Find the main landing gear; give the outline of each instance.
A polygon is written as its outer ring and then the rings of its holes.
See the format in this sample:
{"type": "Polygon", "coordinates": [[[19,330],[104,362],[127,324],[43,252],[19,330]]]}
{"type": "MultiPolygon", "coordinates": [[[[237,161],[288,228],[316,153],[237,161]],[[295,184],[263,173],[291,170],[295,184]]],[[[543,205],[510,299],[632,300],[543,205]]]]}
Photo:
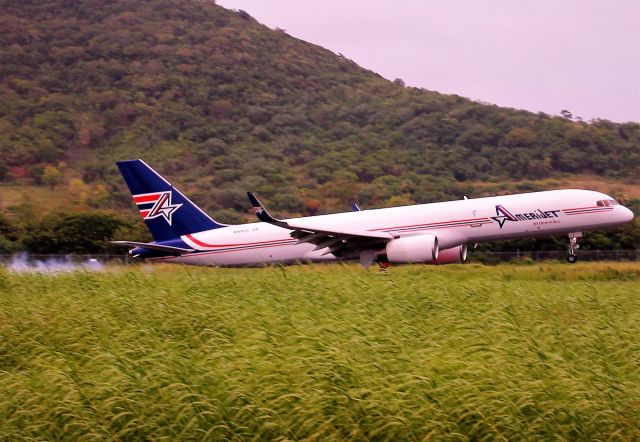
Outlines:
{"type": "Polygon", "coordinates": [[[390,263],[386,254],[382,254],[384,255],[379,255],[376,259],[377,264],[378,264],[380,269],[382,272],[386,272],[390,265],[390,263]]]}
{"type": "Polygon", "coordinates": [[[579,246],[578,241],[582,236],[582,232],[574,232],[569,234],[569,254],[567,258],[567,261],[572,264],[577,262],[578,258],[576,253],[579,246]]]}

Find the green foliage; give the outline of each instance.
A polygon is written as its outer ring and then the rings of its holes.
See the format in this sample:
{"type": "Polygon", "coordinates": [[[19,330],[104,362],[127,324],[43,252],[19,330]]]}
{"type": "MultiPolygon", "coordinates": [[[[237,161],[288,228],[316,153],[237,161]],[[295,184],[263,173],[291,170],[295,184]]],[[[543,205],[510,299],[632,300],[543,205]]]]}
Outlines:
{"type": "Polygon", "coordinates": [[[42,181],[47,185],[53,188],[60,183],[62,176],[61,171],[57,168],[51,165],[48,165],[44,167],[42,175],[42,181]]]}
{"type": "Polygon", "coordinates": [[[201,269],[162,266],[115,268],[102,273],[79,272],[65,275],[14,274],[0,270],[0,433],[8,440],[424,440],[638,440],[640,373],[636,358],[640,349],[638,270],[633,264],[602,264],[502,266],[394,267],[386,274],[341,265],[255,269],[201,269]]]}
{"type": "Polygon", "coordinates": [[[4,214],[0,212],[0,254],[7,254],[22,250],[20,240],[22,232],[20,227],[4,214]]]}
{"type": "MultiPolygon", "coordinates": [[[[143,157],[164,173],[179,175],[183,182],[195,182],[201,177],[211,177],[219,191],[209,197],[211,207],[238,211],[245,198],[227,205],[222,196],[241,184],[258,181],[259,188],[241,189],[294,195],[304,188],[304,198],[327,200],[321,210],[332,211],[347,204],[339,198],[368,199],[369,184],[388,176],[412,181],[416,175],[447,183],[436,193],[445,199],[459,194],[455,181],[502,179],[538,179],[567,172],[595,173],[616,178],[635,176],[640,167],[640,124],[616,124],[602,120],[587,123],[477,103],[458,97],[404,86],[401,81],[390,82],[336,54],[260,25],[245,12],[233,12],[207,1],[173,0],[99,2],[95,0],[76,1],[71,8],[65,0],[24,1],[0,0],[0,43],[4,51],[0,66],[0,179],[13,180],[12,169],[35,167],[32,179],[38,183],[43,164],[55,164],[64,158],[86,182],[122,185],[113,163],[115,159],[143,157]],[[327,197],[322,186],[345,172],[355,176],[353,192],[327,197]]],[[[281,198],[274,208],[293,214],[305,210],[305,205],[281,198]]],[[[418,202],[428,202],[414,193],[401,197],[418,202]]],[[[383,204],[389,197],[375,199],[383,204]]]]}
{"type": "Polygon", "coordinates": [[[44,215],[34,210],[33,206],[27,201],[21,206],[16,206],[12,212],[0,212],[0,255],[23,251],[39,254],[77,253],[82,254],[123,254],[127,249],[110,244],[110,240],[152,241],[149,231],[137,215],[127,218],[99,210],[56,212],[44,215]]]}
{"type": "Polygon", "coordinates": [[[79,191],[90,208],[132,209],[114,160],[142,157],[161,172],[177,182],[198,204],[232,222],[248,221],[245,190],[258,191],[281,217],[341,211],[354,199],[368,207],[440,201],[474,194],[467,184],[472,181],[540,179],[565,173],[593,173],[614,178],[636,177],[640,168],[640,125],[599,120],[590,123],[477,103],[464,98],[405,86],[400,81],[390,82],[331,52],[260,25],[245,12],[232,12],[212,3],[193,0],[113,1],[82,0],[72,3],[61,0],[26,1],[0,0],[0,48],[0,180],[56,186],[63,178],[54,172],[61,160],[68,162],[69,176],[81,177],[85,183],[101,187],[99,192],[79,191]]]}
{"type": "Polygon", "coordinates": [[[125,225],[124,221],[112,215],[95,211],[90,213],[62,214],[50,215],[27,227],[22,243],[26,251],[34,253],[101,253],[108,247],[107,241],[113,239],[116,231],[125,225]]]}

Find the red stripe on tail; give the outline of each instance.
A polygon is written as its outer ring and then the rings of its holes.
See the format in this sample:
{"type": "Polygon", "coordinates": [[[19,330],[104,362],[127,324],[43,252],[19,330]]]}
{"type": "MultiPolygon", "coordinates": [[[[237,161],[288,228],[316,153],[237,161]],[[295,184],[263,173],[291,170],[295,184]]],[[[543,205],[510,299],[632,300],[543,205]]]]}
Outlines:
{"type": "Polygon", "coordinates": [[[139,195],[140,196],[134,195],[133,198],[134,202],[137,204],[153,202],[156,202],[158,198],[162,193],[153,193],[155,194],[139,195]]]}

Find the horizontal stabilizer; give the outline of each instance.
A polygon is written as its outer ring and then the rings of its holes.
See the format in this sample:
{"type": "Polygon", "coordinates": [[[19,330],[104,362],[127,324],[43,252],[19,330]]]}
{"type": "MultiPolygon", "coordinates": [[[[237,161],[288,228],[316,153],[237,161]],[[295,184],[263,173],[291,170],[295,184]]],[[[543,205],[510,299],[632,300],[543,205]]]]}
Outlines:
{"type": "Polygon", "coordinates": [[[111,241],[111,243],[122,246],[137,247],[144,248],[144,249],[160,251],[175,254],[182,254],[191,253],[195,251],[194,249],[169,246],[151,243],[136,242],[128,241],[111,241]]]}

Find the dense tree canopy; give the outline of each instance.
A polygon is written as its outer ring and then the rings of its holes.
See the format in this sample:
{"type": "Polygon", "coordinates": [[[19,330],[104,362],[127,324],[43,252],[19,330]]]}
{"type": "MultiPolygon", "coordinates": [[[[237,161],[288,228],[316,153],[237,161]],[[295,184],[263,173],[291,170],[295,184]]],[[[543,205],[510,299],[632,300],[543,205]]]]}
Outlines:
{"type": "Polygon", "coordinates": [[[282,214],[308,214],[348,207],[349,200],[357,200],[367,207],[440,200],[474,193],[468,181],[540,179],[565,173],[590,173],[614,178],[637,177],[640,170],[640,124],[616,124],[603,120],[588,123],[571,121],[569,112],[557,117],[477,103],[461,97],[404,86],[403,81],[388,81],[341,56],[262,25],[245,12],[228,11],[211,1],[187,0],[37,0],[0,0],[0,181],[55,186],[60,180],[61,163],[90,186],[102,185],[100,207],[129,207],[130,202],[113,161],[140,157],[182,184],[194,199],[226,222],[242,221],[247,207],[244,190],[257,191],[282,214]]]}

